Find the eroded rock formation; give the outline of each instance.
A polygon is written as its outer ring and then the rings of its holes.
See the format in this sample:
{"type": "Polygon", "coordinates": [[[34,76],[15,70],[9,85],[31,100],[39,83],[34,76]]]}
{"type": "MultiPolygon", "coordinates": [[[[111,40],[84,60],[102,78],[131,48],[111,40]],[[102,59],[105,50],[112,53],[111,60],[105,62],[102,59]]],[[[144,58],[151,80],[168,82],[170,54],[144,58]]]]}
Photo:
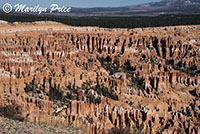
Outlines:
{"type": "Polygon", "coordinates": [[[128,129],[130,133],[138,132],[147,134],[162,133],[200,133],[200,78],[200,26],[184,26],[138,29],[113,29],[78,27],[73,27],[51,22],[46,22],[50,25],[40,22],[35,23],[14,23],[13,25],[6,23],[1,23],[0,32],[0,107],[12,104],[17,104],[21,106],[23,110],[23,116],[31,122],[46,123],[53,125],[70,125],[80,128],[86,128],[87,132],[95,134],[110,133],[117,131],[124,131],[128,129]]]}

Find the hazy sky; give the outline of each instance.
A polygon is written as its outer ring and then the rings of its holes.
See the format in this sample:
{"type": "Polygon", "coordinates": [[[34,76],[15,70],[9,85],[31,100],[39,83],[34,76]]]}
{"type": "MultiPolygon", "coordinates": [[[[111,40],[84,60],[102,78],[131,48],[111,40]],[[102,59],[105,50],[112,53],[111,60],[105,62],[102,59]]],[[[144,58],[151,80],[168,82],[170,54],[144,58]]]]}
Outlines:
{"type": "Polygon", "coordinates": [[[155,1],[161,1],[159,0],[0,0],[0,9],[6,3],[11,3],[9,4],[14,5],[18,3],[21,4],[26,4],[28,6],[32,6],[40,4],[38,5],[43,6],[49,6],[51,4],[55,3],[59,5],[60,6],[80,7],[112,7],[125,6],[134,4],[138,4],[150,2],[155,1]]]}

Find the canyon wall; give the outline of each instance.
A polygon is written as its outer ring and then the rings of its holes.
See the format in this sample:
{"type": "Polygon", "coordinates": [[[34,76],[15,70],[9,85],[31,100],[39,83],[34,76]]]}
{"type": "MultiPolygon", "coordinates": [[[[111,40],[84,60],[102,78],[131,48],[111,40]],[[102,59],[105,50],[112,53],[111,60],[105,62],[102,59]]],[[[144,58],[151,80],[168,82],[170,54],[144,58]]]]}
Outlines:
{"type": "Polygon", "coordinates": [[[131,133],[191,133],[200,134],[200,78],[200,26],[183,26],[154,28],[122,29],[110,29],[90,27],[73,27],[53,22],[17,23],[11,24],[1,21],[0,28],[0,106],[4,107],[12,104],[21,106],[24,118],[32,122],[41,123],[47,123],[53,125],[63,125],[86,129],[88,133],[98,134],[107,133],[111,133],[128,130],[131,133]]]}

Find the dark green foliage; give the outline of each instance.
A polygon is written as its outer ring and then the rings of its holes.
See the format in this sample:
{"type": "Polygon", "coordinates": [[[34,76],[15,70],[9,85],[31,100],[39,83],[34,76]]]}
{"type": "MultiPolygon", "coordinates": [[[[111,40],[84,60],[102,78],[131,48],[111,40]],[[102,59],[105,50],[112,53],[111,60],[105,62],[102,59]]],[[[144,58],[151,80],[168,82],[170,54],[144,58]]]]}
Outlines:
{"type": "Polygon", "coordinates": [[[52,86],[51,83],[51,77],[49,80],[49,86],[50,90],[49,88],[49,92],[48,96],[49,94],[49,99],[52,101],[58,101],[65,102],[66,104],[67,100],[67,97],[63,95],[63,91],[60,89],[55,86],[57,85],[52,86]]]}
{"type": "Polygon", "coordinates": [[[95,98],[94,95],[88,95],[87,93],[87,96],[86,94],[87,100],[88,98],[90,103],[99,104],[101,103],[101,98],[99,97],[95,98]]]}
{"type": "Polygon", "coordinates": [[[32,86],[32,83],[28,84],[29,83],[25,83],[26,87],[24,89],[26,93],[31,92],[33,92],[35,88],[33,84],[32,86]]]}
{"type": "Polygon", "coordinates": [[[63,96],[63,91],[61,91],[57,88],[56,87],[55,85],[54,87],[50,87],[49,94],[49,99],[52,101],[58,100],[63,101],[65,101],[65,96],[63,96]]]}
{"type": "Polygon", "coordinates": [[[87,99],[88,99],[90,103],[99,104],[101,103],[101,98],[99,97],[95,98],[95,96],[91,94],[90,95],[88,91],[92,88],[90,87],[91,83],[90,82],[86,82],[84,83],[83,83],[81,88],[84,90],[85,90],[85,95],[87,99]]]}
{"type": "Polygon", "coordinates": [[[151,57],[150,61],[153,68],[154,68],[155,64],[155,62],[153,58],[151,57]]]}
{"type": "Polygon", "coordinates": [[[97,92],[98,94],[111,99],[115,100],[119,100],[118,96],[115,92],[111,87],[109,88],[105,87],[102,83],[101,85],[98,84],[94,86],[91,86],[90,82],[86,82],[88,83],[83,83],[81,88],[84,90],[85,90],[86,97],[88,98],[90,102],[97,103],[98,105],[101,101],[101,98],[96,97],[98,98],[96,98],[92,95],[88,93],[89,90],[93,90],[97,92]]]}
{"type": "Polygon", "coordinates": [[[26,87],[24,89],[26,93],[27,93],[31,92],[36,93],[36,88],[35,77],[33,77],[33,80],[29,83],[25,83],[26,87]]]}
{"type": "MultiPolygon", "coordinates": [[[[33,92],[31,93],[35,94],[38,94],[42,92],[46,94],[44,91],[44,86],[46,85],[38,85],[35,80],[35,75],[30,83],[25,83],[26,87],[25,85],[24,91],[27,93],[33,92]]],[[[46,79],[45,77],[44,80],[46,79]]]]}
{"type": "Polygon", "coordinates": [[[137,87],[138,85],[139,89],[144,89],[144,78],[137,77],[134,79],[136,79],[137,87]]]}
{"type": "Polygon", "coordinates": [[[66,98],[70,100],[79,100],[78,96],[78,92],[79,88],[71,87],[71,85],[67,85],[69,86],[65,86],[67,87],[63,90],[67,90],[65,91],[69,90],[70,92],[70,94],[66,95],[66,98]]]}
{"type": "Polygon", "coordinates": [[[22,115],[22,109],[19,105],[15,104],[11,104],[3,107],[0,107],[0,115],[6,117],[10,119],[22,121],[24,120],[24,117],[22,115]]]}
{"type": "Polygon", "coordinates": [[[61,71],[62,69],[62,72],[65,76],[66,73],[65,66],[63,64],[61,71]]]}
{"type": "Polygon", "coordinates": [[[122,67],[124,72],[128,72],[127,73],[137,70],[131,66],[130,60],[127,60],[122,67]]]}
{"type": "Polygon", "coordinates": [[[197,66],[196,65],[190,66],[192,67],[183,68],[181,63],[180,65],[180,61],[179,64],[174,65],[170,64],[171,62],[170,61],[166,61],[167,66],[168,65],[172,65],[173,68],[178,71],[183,72],[191,76],[200,75],[200,70],[197,70],[197,66]]]}
{"type": "Polygon", "coordinates": [[[126,128],[122,129],[116,128],[111,128],[113,129],[109,130],[108,134],[131,134],[130,129],[126,128]]]}
{"type": "Polygon", "coordinates": [[[105,87],[102,83],[101,85],[97,84],[97,85],[91,88],[95,91],[97,91],[97,93],[104,96],[105,97],[115,100],[119,100],[119,97],[118,96],[112,88],[109,88],[105,87]]]}
{"type": "Polygon", "coordinates": [[[115,128],[117,127],[113,128],[107,132],[109,133],[107,134],[142,134],[142,132],[141,128],[135,128],[137,127],[129,128],[131,127],[121,128],[115,128]]]}
{"type": "Polygon", "coordinates": [[[111,60],[109,56],[105,57],[107,58],[97,57],[97,58],[101,64],[101,65],[104,69],[108,70],[110,75],[111,75],[117,72],[120,72],[119,67],[120,69],[120,67],[116,65],[116,66],[111,63],[111,60]]]}
{"type": "Polygon", "coordinates": [[[143,91],[144,91],[144,78],[143,78],[136,76],[137,77],[132,77],[132,85],[134,85],[138,87],[138,89],[139,89],[143,91]]]}
{"type": "Polygon", "coordinates": [[[185,73],[190,75],[191,76],[200,75],[200,70],[197,70],[197,66],[195,65],[192,66],[188,68],[183,69],[182,71],[185,72],[185,73]]]}
{"type": "Polygon", "coordinates": [[[101,57],[97,57],[97,58],[101,64],[101,66],[105,69],[109,71],[110,75],[114,74],[118,72],[131,73],[131,72],[137,70],[131,66],[130,60],[127,60],[124,64],[120,66],[117,62],[117,58],[119,57],[115,56],[114,63],[111,63],[111,59],[108,55],[106,58],[101,57]]]}
{"type": "Polygon", "coordinates": [[[93,59],[88,59],[89,64],[90,63],[93,62],[93,59]]]}
{"type": "Polygon", "coordinates": [[[45,21],[55,21],[60,22],[64,24],[75,26],[95,26],[111,28],[126,28],[147,27],[154,27],[163,26],[182,25],[191,25],[200,24],[200,15],[169,15],[149,16],[143,16],[123,17],[76,17],[58,16],[42,15],[44,16],[36,15],[16,14],[9,13],[11,14],[0,13],[0,20],[5,20],[11,22],[17,22],[15,21],[22,22],[45,21]]]}
{"type": "Polygon", "coordinates": [[[85,117],[86,121],[87,119],[89,123],[92,124],[93,124],[94,120],[93,122],[93,118],[90,118],[88,115],[85,117]]]}

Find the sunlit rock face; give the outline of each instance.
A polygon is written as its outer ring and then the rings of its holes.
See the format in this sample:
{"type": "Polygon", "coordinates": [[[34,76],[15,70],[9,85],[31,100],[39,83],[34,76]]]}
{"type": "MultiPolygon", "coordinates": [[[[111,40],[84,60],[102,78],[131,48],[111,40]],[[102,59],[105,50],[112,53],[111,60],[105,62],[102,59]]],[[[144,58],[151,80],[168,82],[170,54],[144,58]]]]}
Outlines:
{"type": "Polygon", "coordinates": [[[98,134],[120,132],[143,133],[148,134],[153,133],[200,133],[200,102],[199,98],[200,94],[200,26],[184,26],[137,29],[111,29],[92,27],[73,27],[53,22],[18,23],[10,24],[2,21],[0,24],[0,106],[4,107],[8,105],[15,104],[19,105],[23,110],[22,116],[31,122],[42,123],[47,123],[53,125],[69,125],[83,129],[90,133],[98,134]]]}

